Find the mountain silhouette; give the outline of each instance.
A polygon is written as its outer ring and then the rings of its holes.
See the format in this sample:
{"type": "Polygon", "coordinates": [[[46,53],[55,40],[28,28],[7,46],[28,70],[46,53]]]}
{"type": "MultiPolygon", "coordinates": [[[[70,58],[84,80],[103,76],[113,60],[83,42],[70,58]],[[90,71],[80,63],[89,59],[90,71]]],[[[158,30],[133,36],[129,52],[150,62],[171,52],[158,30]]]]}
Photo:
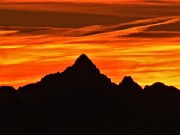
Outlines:
{"type": "Polygon", "coordinates": [[[75,62],[74,64],[63,71],[47,75],[38,82],[21,87],[17,90],[10,86],[0,86],[0,134],[5,135],[17,134],[18,135],[38,135],[42,134],[49,135],[55,134],[60,135],[72,135],[76,134],[83,135],[116,135],[114,134],[127,135],[131,134],[138,135],[142,135],[179,134],[180,132],[180,123],[179,125],[180,117],[180,91],[176,88],[172,86],[167,86],[163,83],[157,82],[150,86],[146,86],[144,89],[133,80],[131,76],[125,76],[122,81],[118,85],[114,83],[106,76],[100,72],[100,71],[92,61],[83,53],[75,62]]]}
{"type": "Polygon", "coordinates": [[[82,54],[82,56],[81,54],[79,58],[77,58],[77,60],[75,62],[74,66],[84,67],[87,66],[86,68],[92,68],[96,69],[96,67],[88,57],[84,54],[82,54]]]}
{"type": "Polygon", "coordinates": [[[129,92],[129,94],[141,93],[142,91],[142,87],[135,82],[134,81],[131,77],[132,76],[125,76],[122,81],[119,85],[119,89],[123,90],[125,92],[129,92]]]}
{"type": "Polygon", "coordinates": [[[96,85],[101,85],[99,86],[110,84],[110,85],[112,84],[110,79],[105,76],[106,75],[101,74],[99,70],[85,54],[82,54],[75,62],[71,67],[69,67],[61,74],[63,79],[66,81],[68,80],[70,84],[71,82],[73,86],[74,85],[75,85],[79,86],[80,84],[86,86],[90,87],[91,84],[91,86],[96,85]]]}
{"type": "Polygon", "coordinates": [[[14,88],[11,86],[1,86],[0,89],[0,93],[14,93],[15,92],[15,88],[14,88]]]}

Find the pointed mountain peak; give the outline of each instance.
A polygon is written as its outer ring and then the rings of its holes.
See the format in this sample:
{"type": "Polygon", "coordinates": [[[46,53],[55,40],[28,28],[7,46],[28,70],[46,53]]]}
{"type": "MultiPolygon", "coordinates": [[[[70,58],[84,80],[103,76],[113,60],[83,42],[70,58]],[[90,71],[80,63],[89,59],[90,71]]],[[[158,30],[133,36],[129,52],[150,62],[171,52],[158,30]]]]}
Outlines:
{"type": "Polygon", "coordinates": [[[75,60],[75,64],[84,63],[88,63],[93,64],[91,60],[84,54],[82,54],[78,57],[80,58],[77,58],[76,62],[75,60]]]}
{"type": "Polygon", "coordinates": [[[89,59],[86,54],[81,54],[78,59],[89,59]]]}
{"type": "Polygon", "coordinates": [[[94,85],[98,82],[98,85],[103,84],[111,84],[111,80],[104,75],[100,73],[100,71],[92,61],[84,54],[82,54],[75,62],[72,66],[68,67],[61,75],[65,78],[72,81],[74,83],[87,83],[88,85],[93,82],[93,86],[94,85]]]}
{"type": "Polygon", "coordinates": [[[121,83],[134,83],[134,81],[131,76],[124,76],[124,77],[121,83]]]}
{"type": "Polygon", "coordinates": [[[80,58],[77,58],[77,59],[72,67],[76,68],[82,71],[83,70],[97,70],[96,65],[84,54],[83,54],[78,57],[80,58]]]}
{"type": "Polygon", "coordinates": [[[99,68],[98,70],[96,66],[85,54],[81,54],[83,55],[80,55],[72,66],[67,68],[65,71],[65,74],[67,70],[68,72],[71,71],[79,73],[80,75],[85,74],[83,75],[91,74],[89,75],[94,74],[98,74],[96,73],[100,74],[99,68]]]}
{"type": "Polygon", "coordinates": [[[121,89],[125,89],[133,91],[141,91],[142,89],[140,85],[139,85],[135,82],[134,81],[131,76],[125,76],[122,81],[119,85],[119,86],[121,89]]]}

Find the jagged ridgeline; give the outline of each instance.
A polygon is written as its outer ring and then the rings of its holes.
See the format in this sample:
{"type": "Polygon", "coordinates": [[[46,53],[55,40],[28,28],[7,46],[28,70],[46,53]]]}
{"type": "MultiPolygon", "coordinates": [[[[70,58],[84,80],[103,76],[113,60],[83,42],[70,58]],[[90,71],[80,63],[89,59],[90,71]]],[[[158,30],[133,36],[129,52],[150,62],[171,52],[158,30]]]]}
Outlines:
{"type": "Polygon", "coordinates": [[[150,86],[146,86],[144,89],[139,85],[129,76],[124,77],[122,81],[119,85],[112,83],[110,79],[105,75],[101,74],[99,70],[85,54],[82,54],[75,62],[72,66],[67,68],[64,72],[47,75],[38,82],[21,87],[17,90],[9,86],[4,86],[0,87],[0,135],[39,135],[43,134],[46,135],[72,135],[76,134],[81,135],[116,135],[114,134],[123,135],[152,135],[156,134],[159,135],[167,134],[171,135],[180,133],[180,92],[177,88],[158,82],[150,86]]]}

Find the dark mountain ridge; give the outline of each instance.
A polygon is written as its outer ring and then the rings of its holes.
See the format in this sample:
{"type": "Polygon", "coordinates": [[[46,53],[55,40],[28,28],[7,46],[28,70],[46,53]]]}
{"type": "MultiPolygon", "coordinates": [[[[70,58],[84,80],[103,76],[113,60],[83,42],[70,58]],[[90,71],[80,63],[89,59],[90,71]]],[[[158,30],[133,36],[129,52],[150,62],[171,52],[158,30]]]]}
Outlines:
{"type": "MultiPolygon", "coordinates": [[[[104,83],[107,83],[115,86],[124,87],[128,87],[130,88],[129,89],[144,90],[148,89],[149,87],[153,87],[153,88],[157,86],[158,87],[157,83],[158,85],[163,84],[162,87],[170,88],[174,90],[175,91],[180,89],[178,89],[172,86],[168,86],[160,82],[157,82],[153,84],[150,86],[145,86],[145,88],[144,89],[134,81],[131,77],[132,76],[125,76],[120,84],[118,85],[110,81],[112,80],[103,74],[101,74],[99,70],[85,54],[82,54],[75,62],[72,66],[67,68],[64,72],[61,73],[59,72],[52,74],[47,75],[40,80],[42,81],[35,83],[26,85],[22,87],[19,87],[17,90],[21,90],[26,87],[33,85],[35,85],[41,83],[47,83],[48,80],[55,83],[58,81],[63,81],[61,80],[68,81],[70,82],[68,83],[72,83],[71,81],[73,80],[77,82],[75,83],[79,83],[83,84],[86,81],[92,82],[93,81],[100,81],[100,77],[102,82],[104,79],[104,83]],[[129,87],[137,87],[135,88],[131,88],[129,87]]],[[[0,90],[8,89],[6,90],[15,90],[12,86],[2,86],[1,85],[0,90]]]]}
{"type": "Polygon", "coordinates": [[[46,75],[39,82],[21,87],[17,90],[10,86],[4,86],[0,87],[0,134],[5,135],[13,134],[24,135],[37,135],[42,134],[53,135],[51,134],[66,135],[76,134],[83,135],[110,135],[119,134],[126,135],[133,134],[142,135],[167,134],[180,133],[180,92],[177,88],[158,82],[150,86],[146,86],[144,89],[139,85],[129,76],[124,77],[122,81],[119,85],[112,83],[110,79],[99,72],[99,70],[85,54],[82,54],[75,62],[72,66],[67,68],[64,72],[46,75]]]}

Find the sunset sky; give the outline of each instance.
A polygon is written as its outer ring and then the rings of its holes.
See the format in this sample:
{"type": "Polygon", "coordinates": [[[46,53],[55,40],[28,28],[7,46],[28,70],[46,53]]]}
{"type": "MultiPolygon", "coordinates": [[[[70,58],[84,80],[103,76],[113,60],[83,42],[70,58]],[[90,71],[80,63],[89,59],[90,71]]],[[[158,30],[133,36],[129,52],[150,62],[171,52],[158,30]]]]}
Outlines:
{"type": "Polygon", "coordinates": [[[72,65],[78,56],[83,53],[87,54],[90,59],[100,68],[101,72],[111,78],[113,82],[118,83],[122,80],[123,76],[127,76],[131,75],[137,83],[144,87],[146,85],[150,85],[156,82],[163,82],[168,85],[173,85],[180,89],[180,0],[125,0],[118,2],[121,0],[97,0],[92,2],[92,0],[56,0],[52,1],[48,0],[1,0],[0,5],[0,85],[11,85],[17,88],[29,83],[38,81],[44,76],[49,73],[62,72],[68,66],[72,65]]]}

